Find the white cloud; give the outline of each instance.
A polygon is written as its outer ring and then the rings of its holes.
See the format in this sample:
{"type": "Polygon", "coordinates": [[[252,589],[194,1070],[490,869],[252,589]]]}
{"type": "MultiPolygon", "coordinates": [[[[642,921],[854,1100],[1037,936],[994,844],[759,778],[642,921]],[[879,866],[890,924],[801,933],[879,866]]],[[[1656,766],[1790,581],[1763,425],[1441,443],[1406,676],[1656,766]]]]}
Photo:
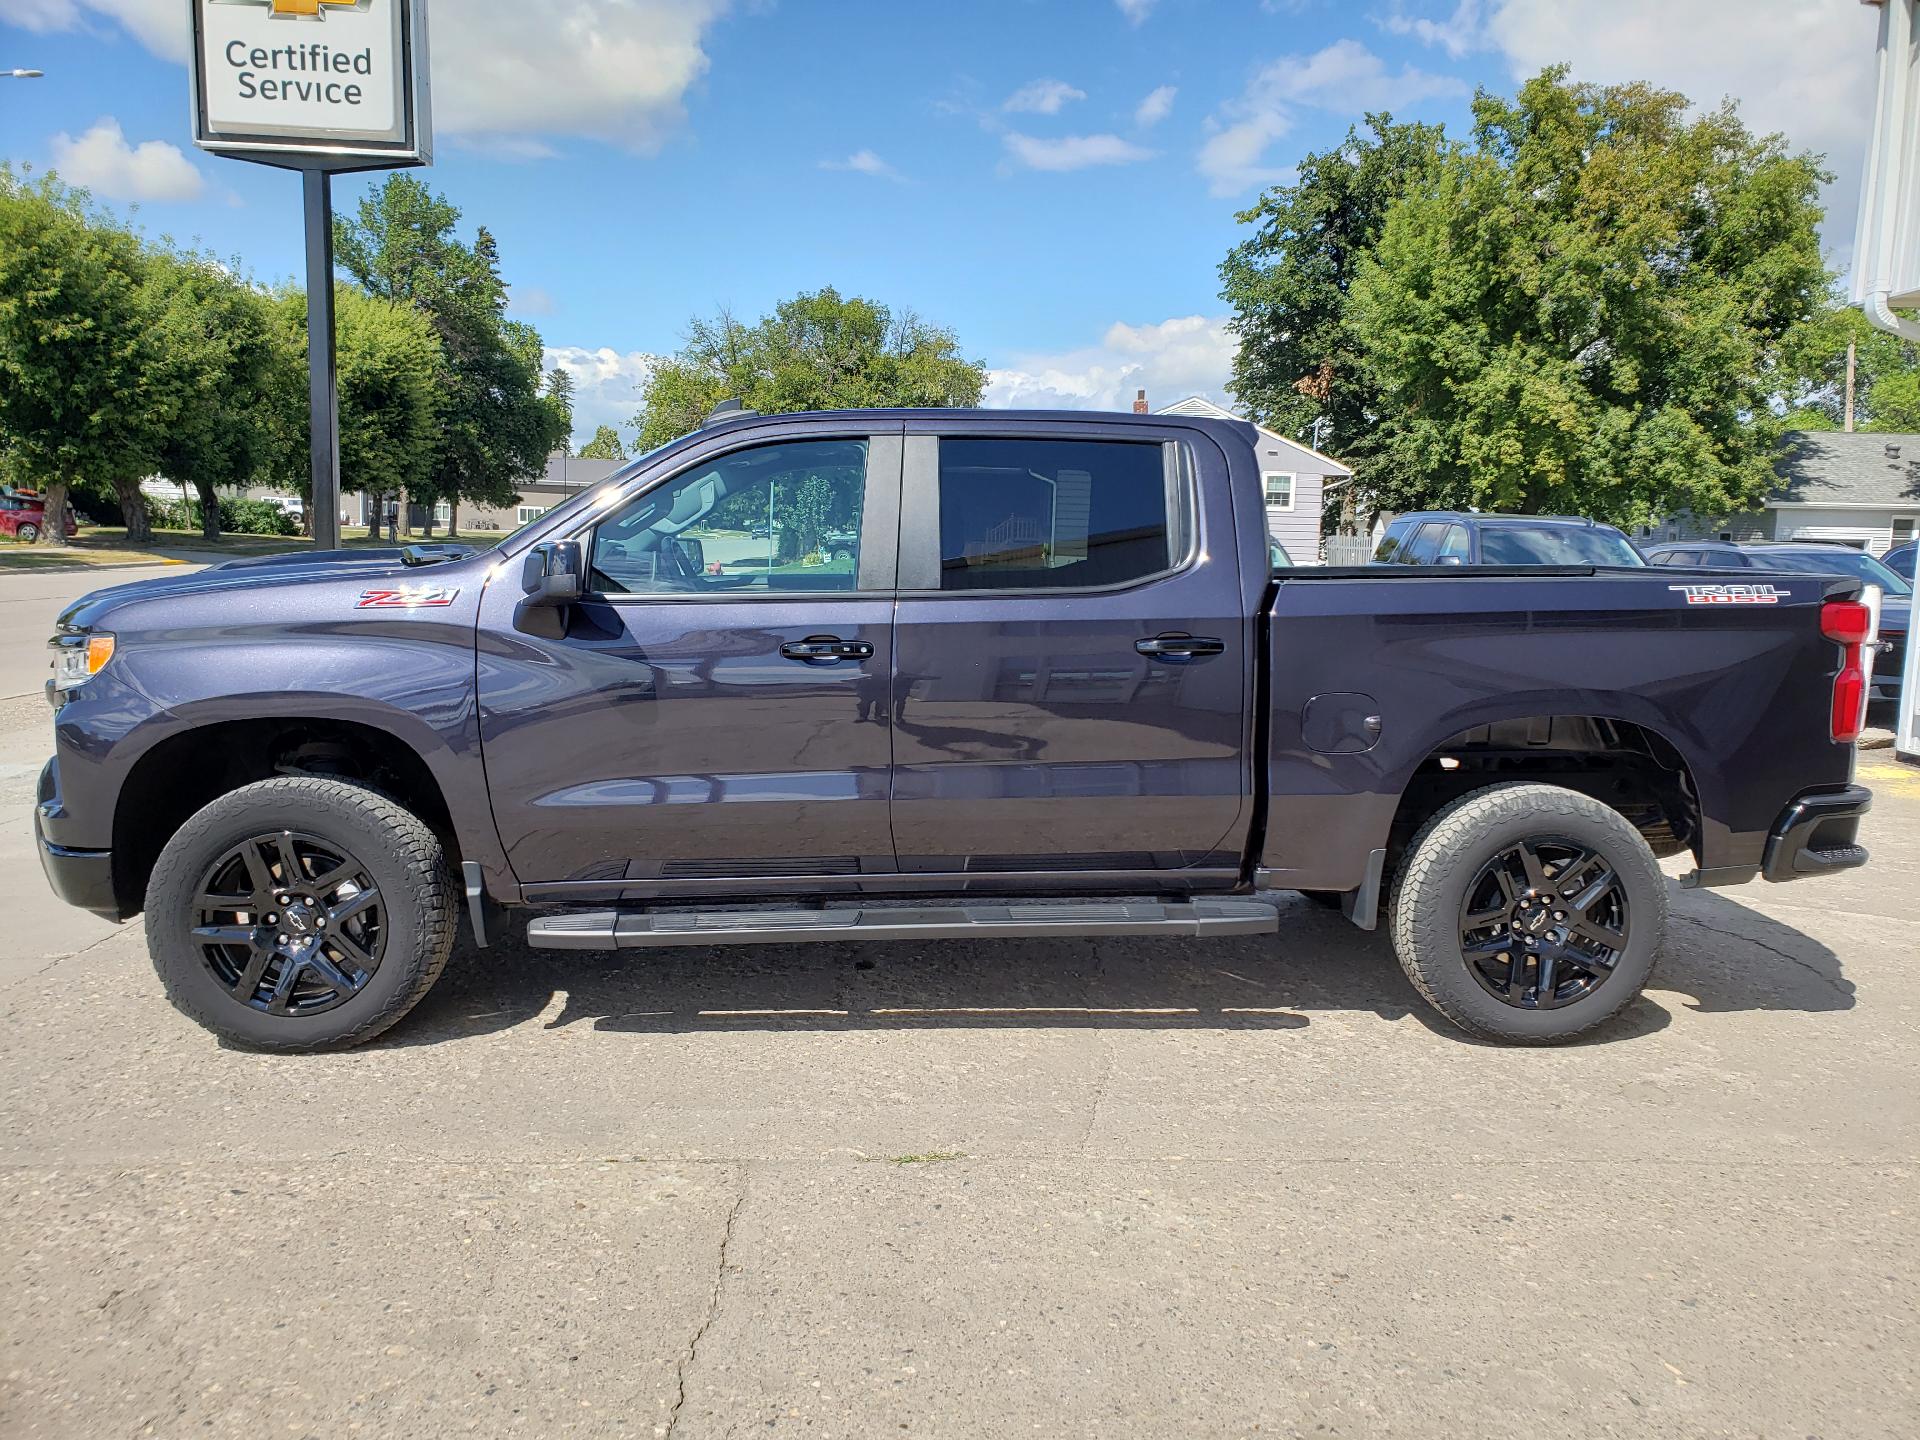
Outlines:
{"type": "Polygon", "coordinates": [[[544,369],[565,368],[575,379],[573,418],[576,440],[590,439],[599,425],[610,425],[631,432],[633,418],[640,409],[641,387],[662,357],[635,351],[621,353],[611,348],[549,347],[544,350],[544,369]]]}
{"type": "MultiPolygon", "coordinates": [[[[1484,44],[1482,0],[1459,0],[1454,10],[1443,19],[1407,14],[1402,3],[1396,3],[1394,10],[1378,21],[1388,32],[1417,39],[1423,43],[1441,48],[1452,58],[1459,59],[1484,44]]],[[[1604,23],[1604,18],[1589,15],[1589,24],[1604,23]]]]}
{"type": "MultiPolygon", "coordinates": [[[[442,17],[432,34],[435,130],[446,135],[501,137],[496,143],[518,147],[518,159],[536,153],[537,136],[584,136],[638,151],[654,150],[683,119],[685,95],[707,72],[706,32],[729,7],[730,0],[541,0],[463,0],[455,24],[442,17]]],[[[6,22],[41,31],[80,29],[112,19],[165,59],[186,60],[187,20],[179,0],[9,0],[6,22]]]]}
{"type": "Polygon", "coordinates": [[[1874,93],[1873,64],[1878,14],[1870,6],[1786,0],[1612,0],[1605,6],[1567,6],[1563,0],[1496,0],[1485,21],[1484,40],[1504,57],[1516,81],[1560,61],[1571,61],[1576,78],[1602,83],[1642,80],[1687,94],[1697,105],[1711,106],[1727,95],[1737,99],[1743,119],[1760,133],[1782,132],[1794,146],[1823,152],[1837,179],[1827,190],[1829,248],[1844,254],[1850,251],[1874,93]]]}
{"type": "Polygon", "coordinates": [[[840,160],[825,160],[820,163],[820,169],[850,171],[875,177],[899,181],[904,178],[896,169],[871,149],[862,149],[840,160]]]}
{"type": "Polygon", "coordinates": [[[1194,315],[1143,325],[1115,323],[1096,344],[1061,353],[1015,355],[1008,366],[991,370],[983,404],[994,407],[1130,410],[1136,391],[1147,389],[1150,403],[1157,408],[1194,394],[1203,394],[1222,403],[1236,345],[1224,317],[1194,315]]]}
{"type": "Polygon", "coordinates": [[[1150,128],[1165,120],[1171,113],[1177,93],[1176,86],[1162,85],[1153,90],[1140,102],[1135,111],[1135,124],[1141,128],[1150,128]]]}
{"type": "Polygon", "coordinates": [[[131,201],[183,202],[197,199],[205,190],[205,179],[177,146],[161,141],[148,141],[130,147],[118,120],[106,116],[78,139],[62,131],[49,140],[55,169],[64,180],[104,198],[131,201]]]}
{"type": "Polygon", "coordinates": [[[1022,165],[1035,170],[1058,172],[1072,171],[1095,166],[1127,164],[1151,158],[1154,152],[1112,134],[1042,138],[1010,131],[1003,136],[1003,142],[1010,156],[1022,165]]]}
{"type": "Polygon", "coordinates": [[[1057,114],[1068,102],[1086,99],[1086,93],[1058,79],[1040,79],[1031,82],[1017,90],[1003,102],[1002,110],[1012,113],[1057,114]]]}
{"type": "Polygon", "coordinates": [[[1292,130],[1296,109],[1305,106],[1354,116],[1372,110],[1398,110],[1426,99],[1466,95],[1468,87],[1460,80],[1407,66],[1392,74],[1378,55],[1355,40],[1342,38],[1310,55],[1286,55],[1259,68],[1239,98],[1224,107],[1199,155],[1199,167],[1215,195],[1223,197],[1290,178],[1292,171],[1265,164],[1267,148],[1292,130]]]}
{"type": "Polygon", "coordinates": [[[11,0],[6,9],[5,23],[39,33],[60,32],[92,27],[102,19],[119,22],[156,54],[166,59],[185,62],[188,51],[188,22],[181,6],[169,0],[11,0]]]}
{"type": "Polygon", "coordinates": [[[1138,25],[1145,22],[1158,0],[1115,0],[1116,5],[1131,24],[1138,25]]]}

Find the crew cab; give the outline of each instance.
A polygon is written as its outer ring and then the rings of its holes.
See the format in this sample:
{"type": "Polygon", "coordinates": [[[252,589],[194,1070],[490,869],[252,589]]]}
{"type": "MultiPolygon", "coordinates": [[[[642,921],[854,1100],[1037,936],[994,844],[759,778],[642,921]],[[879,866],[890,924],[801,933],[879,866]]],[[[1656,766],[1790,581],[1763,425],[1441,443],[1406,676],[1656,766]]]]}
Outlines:
{"type": "Polygon", "coordinates": [[[1280,930],[1276,892],[1305,891],[1368,930],[1382,923],[1420,993],[1468,1032],[1521,1044],[1562,1041],[1607,1021],[1641,990],[1662,944],[1668,898],[1657,855],[1690,853],[1689,885],[1796,880],[1865,863],[1856,832],[1871,797],[1852,781],[1868,611],[1848,578],[1776,575],[1759,584],[1673,569],[1459,565],[1276,569],[1270,557],[1255,430],[1237,421],[1166,415],[877,410],[715,419],[478,553],[345,553],[147,580],[86,596],[63,614],[54,643],[55,755],[40,780],[35,826],[53,888],[74,904],[117,919],[144,912],[151,956],[174,1004],[228,1040],[270,1050],[312,1050],[364,1041],[404,1016],[446,964],[462,917],[481,947],[517,927],[531,946],[566,949],[1019,936],[1249,936],[1280,930]]]}

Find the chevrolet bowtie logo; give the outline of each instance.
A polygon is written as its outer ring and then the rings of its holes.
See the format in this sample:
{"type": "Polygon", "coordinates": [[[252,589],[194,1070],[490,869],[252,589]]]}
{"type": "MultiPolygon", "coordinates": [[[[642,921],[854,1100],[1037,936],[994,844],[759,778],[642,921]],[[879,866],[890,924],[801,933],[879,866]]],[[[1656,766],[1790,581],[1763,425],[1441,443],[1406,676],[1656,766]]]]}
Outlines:
{"type": "Polygon", "coordinates": [[[276,17],[290,17],[324,19],[328,11],[333,9],[364,10],[370,6],[371,0],[216,0],[216,3],[266,5],[276,17]]]}

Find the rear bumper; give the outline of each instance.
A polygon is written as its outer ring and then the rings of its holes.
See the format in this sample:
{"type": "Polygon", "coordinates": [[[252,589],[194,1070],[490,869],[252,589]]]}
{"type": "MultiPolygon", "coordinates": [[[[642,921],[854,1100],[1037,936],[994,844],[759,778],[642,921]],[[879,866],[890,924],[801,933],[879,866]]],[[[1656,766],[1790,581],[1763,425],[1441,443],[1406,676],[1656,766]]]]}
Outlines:
{"type": "Polygon", "coordinates": [[[34,816],[35,839],[43,870],[55,894],[66,903],[117,922],[122,919],[114,889],[111,851],[80,850],[58,845],[47,839],[47,821],[60,813],[57,761],[50,761],[41,773],[34,816]]]}
{"type": "Polygon", "coordinates": [[[1869,857],[1868,852],[1856,843],[1859,821],[1871,807],[1871,793],[1863,787],[1851,785],[1837,790],[1807,793],[1786,806],[1770,831],[1761,869],[1766,880],[1780,882],[1864,866],[1869,857]]]}

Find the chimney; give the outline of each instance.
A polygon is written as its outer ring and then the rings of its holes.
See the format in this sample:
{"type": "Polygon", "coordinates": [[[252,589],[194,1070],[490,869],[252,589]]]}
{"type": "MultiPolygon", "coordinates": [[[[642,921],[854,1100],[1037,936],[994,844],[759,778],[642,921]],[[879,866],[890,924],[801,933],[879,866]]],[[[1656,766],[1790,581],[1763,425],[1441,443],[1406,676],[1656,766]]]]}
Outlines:
{"type": "Polygon", "coordinates": [[[1133,404],[1133,414],[1145,415],[1150,413],[1146,389],[1139,389],[1133,404]]]}

